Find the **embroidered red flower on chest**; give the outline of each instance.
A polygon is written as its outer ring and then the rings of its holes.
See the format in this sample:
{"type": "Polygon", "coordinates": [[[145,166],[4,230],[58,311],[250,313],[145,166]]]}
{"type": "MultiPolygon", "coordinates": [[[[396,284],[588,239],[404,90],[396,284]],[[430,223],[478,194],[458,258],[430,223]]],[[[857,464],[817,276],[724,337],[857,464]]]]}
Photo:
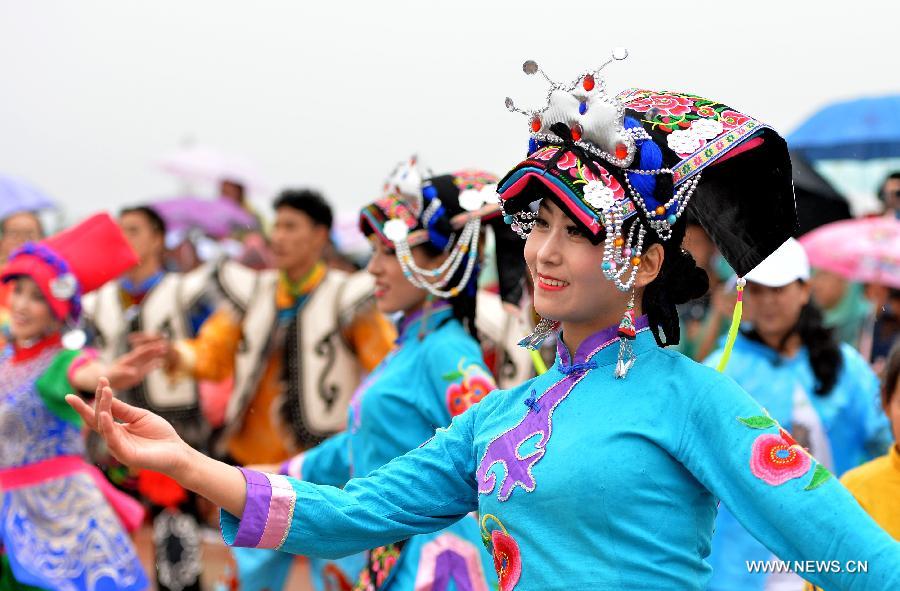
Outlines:
{"type": "Polygon", "coordinates": [[[500,520],[494,515],[486,513],[481,516],[480,523],[481,536],[483,544],[493,556],[494,567],[498,577],[499,591],[513,591],[521,576],[522,566],[519,548],[517,543],[500,520]]]}
{"type": "Polygon", "coordinates": [[[521,559],[518,545],[514,538],[499,529],[491,532],[494,566],[498,576],[500,591],[510,591],[516,587],[521,575],[521,559]]]}

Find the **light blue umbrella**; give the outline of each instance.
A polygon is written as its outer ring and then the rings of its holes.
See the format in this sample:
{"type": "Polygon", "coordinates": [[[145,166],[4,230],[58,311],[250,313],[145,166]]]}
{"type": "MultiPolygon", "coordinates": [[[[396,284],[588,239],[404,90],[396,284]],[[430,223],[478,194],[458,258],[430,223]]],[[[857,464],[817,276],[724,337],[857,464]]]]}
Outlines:
{"type": "Polygon", "coordinates": [[[900,106],[900,94],[882,97],[864,98],[832,104],[818,111],[787,137],[788,146],[813,161],[842,159],[867,160],[900,157],[900,106]]]}
{"type": "Polygon", "coordinates": [[[0,221],[16,213],[27,212],[32,212],[36,213],[44,210],[57,208],[55,202],[47,195],[35,187],[21,179],[0,174],[0,221]]]}

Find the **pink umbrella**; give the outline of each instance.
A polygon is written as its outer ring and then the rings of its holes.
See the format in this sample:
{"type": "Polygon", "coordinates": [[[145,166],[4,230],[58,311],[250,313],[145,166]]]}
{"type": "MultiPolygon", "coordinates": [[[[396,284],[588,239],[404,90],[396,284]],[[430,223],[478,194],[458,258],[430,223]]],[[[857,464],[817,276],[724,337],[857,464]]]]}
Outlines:
{"type": "Polygon", "coordinates": [[[900,289],[900,221],[892,217],[875,217],[835,222],[822,226],[803,236],[800,240],[810,259],[810,263],[813,267],[833,272],[853,281],[879,284],[900,289]]]}
{"type": "Polygon", "coordinates": [[[227,199],[218,199],[210,200],[193,197],[183,197],[156,202],[153,207],[166,223],[168,231],[189,231],[193,229],[199,229],[203,234],[216,238],[224,238],[237,231],[250,231],[258,229],[257,219],[250,213],[227,199]]]}
{"type": "Polygon", "coordinates": [[[250,161],[233,154],[229,154],[207,146],[192,145],[177,149],[163,156],[158,163],[163,170],[177,177],[187,181],[210,181],[215,182],[230,181],[252,189],[265,190],[265,185],[257,169],[250,161]]]}

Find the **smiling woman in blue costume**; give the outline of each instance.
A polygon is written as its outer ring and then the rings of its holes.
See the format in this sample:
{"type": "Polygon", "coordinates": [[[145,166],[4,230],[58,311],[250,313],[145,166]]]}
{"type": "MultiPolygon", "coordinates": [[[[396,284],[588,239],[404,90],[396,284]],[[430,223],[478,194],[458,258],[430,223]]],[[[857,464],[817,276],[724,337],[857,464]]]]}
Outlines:
{"type": "MultiPolygon", "coordinates": [[[[492,551],[501,590],[654,589],[702,590],[710,575],[707,557],[718,500],[726,504],[748,529],[782,559],[869,560],[868,574],[818,573],[808,577],[831,590],[870,591],[900,588],[900,546],[876,526],[841,485],[790,439],[753,399],[728,378],[661,346],[678,342],[677,304],[706,290],[705,275],[680,248],[685,207],[691,208],[739,275],[745,274],[781,244],[796,225],[788,156],[784,141],[767,126],[717,102],[686,94],[629,90],[614,96],[606,94],[597,68],[568,84],[552,83],[545,108],[526,112],[533,135],[529,157],[498,183],[508,221],[528,237],[524,254],[536,283],[535,308],[546,319],[526,344],[535,345],[544,333],[561,329],[557,360],[548,372],[509,391],[495,391],[424,445],[339,489],[295,480],[271,486],[267,477],[224,466],[189,449],[161,419],[113,400],[110,390],[101,388],[95,409],[71,398],[88,423],[96,424],[122,461],[165,471],[223,507],[222,527],[226,542],[241,541],[265,514],[281,516],[264,535],[283,551],[334,556],[444,528],[477,508],[484,542],[492,551]]],[[[526,74],[542,74],[534,62],[525,62],[526,74]]]]}
{"type": "MultiPolygon", "coordinates": [[[[502,221],[496,201],[496,176],[473,170],[425,178],[414,159],[400,165],[389,179],[382,197],[362,209],[359,220],[360,229],[370,240],[374,251],[367,270],[374,276],[376,304],[383,314],[401,314],[395,348],[361,384],[351,400],[346,430],[284,463],[280,474],[312,483],[342,487],[355,476],[364,476],[416,447],[495,388],[494,380],[482,361],[481,347],[473,335],[482,228],[491,224],[500,235],[513,234],[502,221]]],[[[447,528],[369,550],[356,590],[407,591],[442,588],[453,581],[457,589],[487,590],[492,560],[481,544],[478,523],[474,517],[466,517],[447,528]]],[[[268,572],[242,573],[242,590],[281,589],[292,557],[281,552],[242,549],[241,555],[255,555],[268,572]]],[[[519,247],[517,263],[501,271],[511,299],[518,297],[508,274],[524,271],[519,247]]],[[[317,579],[329,579],[329,565],[313,559],[310,567],[317,579]]],[[[356,564],[346,560],[341,565],[348,575],[356,564]]],[[[266,546],[267,537],[262,536],[250,546],[266,546]]],[[[286,484],[288,479],[269,475],[271,482],[286,484]]],[[[261,466],[262,471],[279,472],[278,466],[261,466]]]]}

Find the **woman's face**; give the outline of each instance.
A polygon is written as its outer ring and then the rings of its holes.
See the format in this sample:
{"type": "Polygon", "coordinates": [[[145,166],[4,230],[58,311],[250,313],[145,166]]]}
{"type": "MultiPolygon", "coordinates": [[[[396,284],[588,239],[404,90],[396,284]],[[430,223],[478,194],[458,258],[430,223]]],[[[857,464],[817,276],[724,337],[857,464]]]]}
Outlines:
{"type": "Polygon", "coordinates": [[[10,308],[10,330],[13,337],[16,341],[27,341],[41,338],[59,329],[60,324],[53,314],[42,293],[35,282],[26,276],[15,279],[9,302],[10,308]]]}
{"type": "MultiPolygon", "coordinates": [[[[544,198],[541,203],[538,216],[525,245],[524,254],[534,285],[534,307],[542,317],[568,323],[590,323],[607,326],[618,322],[626,307],[630,294],[619,291],[604,275],[602,270],[603,244],[594,245],[553,201],[544,198]]],[[[662,262],[662,249],[654,245],[644,258],[635,285],[638,290],[636,301],[640,302],[640,289],[654,279],[662,262]]]]}
{"type": "MultiPolygon", "coordinates": [[[[388,314],[398,312],[411,312],[421,307],[425,300],[427,292],[415,286],[404,276],[403,271],[394,251],[377,238],[373,238],[371,242],[373,249],[373,253],[367,267],[368,272],[372,274],[375,280],[375,296],[378,309],[383,313],[388,314]]],[[[413,261],[421,268],[434,268],[438,266],[443,257],[433,259],[425,254],[421,248],[415,246],[412,250],[413,261]]]]}
{"type": "Polygon", "coordinates": [[[808,284],[798,280],[781,287],[769,287],[751,282],[747,283],[744,302],[747,312],[747,316],[760,336],[767,342],[777,342],[784,338],[795,326],[799,318],[802,309],[810,300],[810,288],[808,284]]]}
{"type": "Polygon", "coordinates": [[[847,280],[836,274],[828,271],[820,270],[816,270],[810,281],[811,294],[813,299],[822,310],[830,310],[839,304],[846,293],[849,285],[847,280]]]}

